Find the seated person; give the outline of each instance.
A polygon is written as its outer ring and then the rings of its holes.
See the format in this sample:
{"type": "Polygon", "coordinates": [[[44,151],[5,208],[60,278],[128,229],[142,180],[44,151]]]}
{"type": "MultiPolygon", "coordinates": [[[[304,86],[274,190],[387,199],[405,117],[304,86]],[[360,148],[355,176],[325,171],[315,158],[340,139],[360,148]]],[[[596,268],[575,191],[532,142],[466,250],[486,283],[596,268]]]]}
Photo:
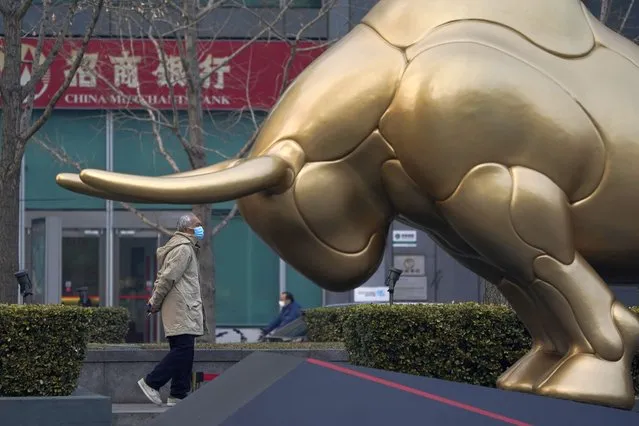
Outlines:
{"type": "Polygon", "coordinates": [[[262,329],[262,337],[270,333],[274,330],[282,327],[290,323],[298,318],[302,315],[302,310],[300,305],[296,302],[291,292],[281,292],[279,302],[281,310],[279,314],[272,322],[262,329]]]}

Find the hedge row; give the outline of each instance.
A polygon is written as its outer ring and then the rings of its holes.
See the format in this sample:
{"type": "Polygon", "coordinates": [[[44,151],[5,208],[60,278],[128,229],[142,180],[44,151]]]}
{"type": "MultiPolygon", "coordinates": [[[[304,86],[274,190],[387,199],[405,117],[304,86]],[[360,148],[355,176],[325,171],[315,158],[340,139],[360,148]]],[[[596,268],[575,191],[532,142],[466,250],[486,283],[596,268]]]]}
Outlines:
{"type": "Polygon", "coordinates": [[[0,396],[62,396],[71,394],[75,389],[85,356],[89,333],[90,325],[94,310],[78,307],[70,307],[58,305],[0,305],[0,396]]]}
{"type": "MultiPolygon", "coordinates": [[[[455,304],[411,305],[362,305],[346,307],[310,309],[305,312],[305,318],[309,331],[309,340],[317,342],[343,341],[349,354],[350,361],[356,365],[493,387],[498,376],[529,350],[531,345],[530,336],[511,309],[504,306],[469,303],[455,304]]],[[[639,356],[634,361],[633,374],[635,381],[635,388],[639,394],[639,356]]],[[[639,308],[632,309],[639,314],[639,308]]]]}
{"type": "Polygon", "coordinates": [[[93,311],[89,333],[89,342],[94,343],[113,344],[124,343],[126,335],[128,331],[129,313],[127,309],[122,307],[94,307],[92,308],[86,308],[93,311]]]}
{"type": "Polygon", "coordinates": [[[123,343],[127,332],[129,315],[125,308],[88,308],[57,305],[0,305],[0,396],[62,396],[71,394],[75,389],[82,366],[88,342],[101,343],[123,343]]]}

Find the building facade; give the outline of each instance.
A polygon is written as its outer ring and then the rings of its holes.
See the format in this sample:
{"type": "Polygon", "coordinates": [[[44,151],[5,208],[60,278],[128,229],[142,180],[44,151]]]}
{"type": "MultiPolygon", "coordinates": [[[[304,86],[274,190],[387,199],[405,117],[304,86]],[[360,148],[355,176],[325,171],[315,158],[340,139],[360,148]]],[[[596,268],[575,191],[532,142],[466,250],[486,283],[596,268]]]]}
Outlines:
{"type": "MultiPolygon", "coordinates": [[[[155,275],[155,251],[168,237],[140,220],[139,215],[120,204],[74,194],[57,187],[54,176],[61,171],[76,171],[75,165],[142,175],[166,175],[175,170],[157,144],[157,134],[148,119],[147,111],[118,105],[118,101],[97,99],[104,94],[89,89],[82,91],[82,83],[79,79],[63,99],[35,140],[29,143],[24,162],[22,263],[36,285],[36,301],[44,303],[76,303],[79,288],[86,287],[93,302],[103,306],[126,306],[133,320],[128,341],[154,341],[160,336],[158,324],[145,318],[144,312],[155,275]]],[[[389,234],[385,257],[378,271],[361,288],[345,293],[325,292],[284,263],[237,215],[214,239],[217,325],[221,329],[235,328],[248,329],[263,326],[277,314],[278,292],[290,290],[304,307],[356,302],[382,302],[388,299],[385,283],[388,268],[394,266],[404,271],[395,294],[396,300],[424,302],[478,301],[483,299],[484,285],[481,279],[457,263],[425,234],[400,223],[394,223],[389,234]]],[[[312,22],[304,32],[304,38],[320,43],[342,37],[360,20],[375,2],[368,0],[337,0],[326,14],[320,12],[323,0],[297,0],[276,22],[272,18],[282,10],[278,0],[251,0],[246,7],[226,7],[217,9],[198,24],[198,32],[203,42],[228,43],[249,39],[262,30],[264,21],[275,22],[274,30],[290,36],[299,32],[300,27],[312,22]]],[[[205,115],[204,129],[209,163],[215,163],[238,152],[255,131],[255,124],[264,119],[266,111],[252,111],[224,100],[221,88],[221,98],[213,100],[205,115]]],[[[98,51],[115,38],[121,41],[123,32],[138,44],[144,33],[134,34],[122,14],[106,10],[102,15],[94,33],[98,51]]],[[[139,205],[135,209],[153,223],[172,230],[185,206],[163,205],[139,205]]],[[[189,168],[186,155],[170,129],[162,128],[164,147],[182,171],[189,168]]],[[[234,204],[229,202],[214,205],[214,225],[224,218],[234,204]]],[[[628,304],[639,304],[639,294],[625,286],[623,296],[628,304]]],[[[25,21],[25,28],[41,16],[36,4],[25,21]]],[[[81,36],[85,28],[80,18],[72,28],[73,36],[81,36]]],[[[232,62],[225,78],[232,80],[235,70],[232,62]]],[[[599,3],[587,2],[591,10],[597,10],[599,3]]],[[[186,112],[181,112],[177,122],[184,123],[186,112]]],[[[265,32],[262,43],[268,44],[269,32],[265,32]]],[[[53,75],[49,84],[56,85],[53,75]]],[[[634,12],[630,19],[636,21],[634,12]]]]}

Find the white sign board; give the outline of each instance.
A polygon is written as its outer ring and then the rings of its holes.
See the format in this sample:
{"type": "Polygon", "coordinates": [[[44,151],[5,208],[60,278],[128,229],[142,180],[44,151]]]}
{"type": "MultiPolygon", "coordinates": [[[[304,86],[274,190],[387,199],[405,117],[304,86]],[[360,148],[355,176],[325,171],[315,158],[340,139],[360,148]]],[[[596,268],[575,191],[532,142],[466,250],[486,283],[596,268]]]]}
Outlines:
{"type": "Polygon", "coordinates": [[[417,247],[417,230],[394,230],[392,235],[393,237],[393,247],[417,247]]]}
{"type": "Polygon", "coordinates": [[[354,302],[388,302],[389,298],[388,287],[359,287],[354,290],[354,302]]]}
{"type": "Polygon", "coordinates": [[[427,301],[427,276],[405,276],[401,275],[395,286],[394,295],[395,300],[408,301],[427,301]]]}

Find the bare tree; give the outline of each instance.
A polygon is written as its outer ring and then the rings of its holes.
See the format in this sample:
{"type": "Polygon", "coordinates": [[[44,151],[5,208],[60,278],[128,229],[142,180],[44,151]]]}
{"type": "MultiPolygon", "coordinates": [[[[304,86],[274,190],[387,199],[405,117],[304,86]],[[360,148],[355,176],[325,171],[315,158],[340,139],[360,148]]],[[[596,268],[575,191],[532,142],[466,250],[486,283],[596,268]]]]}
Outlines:
{"type": "MultiPolygon", "coordinates": [[[[289,6],[283,6],[267,19],[242,4],[230,2],[239,10],[260,20],[259,28],[247,28],[246,32],[252,34],[250,38],[241,42],[225,60],[202,72],[200,68],[201,54],[198,50],[198,23],[223,5],[221,1],[165,0],[159,4],[140,2],[133,7],[122,5],[120,9],[122,34],[119,36],[124,46],[134,37],[142,35],[153,43],[156,57],[160,59],[161,72],[169,90],[169,98],[173,100],[170,108],[160,109],[148,102],[138,88],[137,100],[144,114],[124,112],[123,117],[146,121],[150,126],[155,150],[174,172],[182,172],[174,155],[167,147],[170,143],[166,135],[177,141],[187,157],[189,168],[193,170],[207,166],[206,153],[212,151],[223,156],[218,148],[224,141],[216,140],[213,146],[208,143],[203,124],[207,117],[202,101],[203,88],[212,75],[227,66],[237,56],[260,40],[265,39],[286,43],[289,52],[279,72],[276,97],[282,94],[290,82],[296,57],[312,50],[319,52],[333,41],[305,43],[308,30],[325,16],[331,8],[334,0],[325,3],[309,21],[302,23],[295,34],[283,34],[277,28],[289,6]],[[186,86],[186,107],[177,104],[175,86],[186,86]],[[168,41],[177,45],[178,63],[167,52],[168,41]],[[180,110],[186,110],[187,123],[180,121],[180,110]]],[[[202,295],[209,334],[205,339],[211,341],[215,340],[215,264],[211,239],[228,224],[238,211],[236,204],[216,225],[212,226],[212,204],[192,206],[192,211],[202,220],[205,231],[204,239],[200,243],[200,274],[202,286],[202,295]]],[[[244,92],[246,108],[233,114],[229,128],[233,131],[233,117],[238,122],[244,116],[248,116],[253,126],[252,136],[245,143],[231,158],[243,158],[249,153],[260,127],[260,113],[252,104],[249,80],[260,77],[246,73],[246,81],[240,82],[244,92]]],[[[38,143],[58,160],[79,170],[82,166],[79,161],[55,146],[55,142],[39,137],[38,143]]],[[[168,235],[171,231],[163,228],[129,204],[119,203],[135,214],[148,225],[168,235]]],[[[124,94],[103,76],[96,76],[115,93],[124,94]]]]}
{"type": "Polygon", "coordinates": [[[2,101],[2,143],[0,147],[0,254],[0,302],[13,303],[18,302],[18,291],[13,274],[18,269],[19,211],[19,193],[21,165],[26,145],[32,137],[48,120],[56,104],[69,85],[73,75],[80,65],[83,58],[84,51],[98,21],[105,0],[71,0],[65,6],[53,7],[51,0],[45,0],[37,9],[30,0],[0,0],[0,14],[4,27],[4,37],[2,41],[2,73],[0,77],[0,97],[2,101]],[[76,16],[81,12],[90,14],[81,42],[77,47],[77,54],[72,63],[69,74],[51,97],[39,118],[33,122],[32,117],[33,104],[38,89],[54,58],[59,54],[76,16]],[[25,49],[22,38],[27,36],[33,37],[34,42],[25,49]],[[39,14],[37,22],[24,19],[29,12],[30,19],[39,14]],[[53,35],[53,40],[47,45],[45,41],[47,35],[53,35]]]}

